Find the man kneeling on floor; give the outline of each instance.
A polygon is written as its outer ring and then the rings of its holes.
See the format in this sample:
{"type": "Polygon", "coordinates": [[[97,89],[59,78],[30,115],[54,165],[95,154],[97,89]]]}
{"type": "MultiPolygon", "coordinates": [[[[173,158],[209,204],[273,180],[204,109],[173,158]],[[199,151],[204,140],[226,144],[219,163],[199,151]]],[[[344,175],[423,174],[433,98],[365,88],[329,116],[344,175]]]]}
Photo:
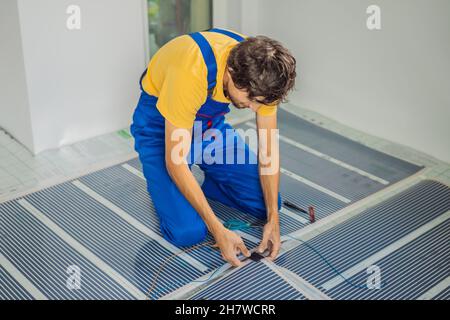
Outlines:
{"type": "Polygon", "coordinates": [[[141,95],[133,116],[133,121],[130,130],[135,139],[135,149],[139,155],[148,190],[160,221],[160,229],[165,239],[178,246],[191,246],[204,240],[209,229],[223,258],[234,266],[239,266],[242,262],[236,256],[241,253],[248,257],[250,253],[239,235],[225,227],[215,215],[206,198],[215,200],[265,221],[262,240],[258,248],[260,253],[269,250],[271,260],[277,256],[280,246],[279,210],[281,206],[279,187],[279,157],[277,137],[277,120],[276,113],[278,104],[286,101],[287,93],[293,89],[296,75],[296,60],[279,42],[264,36],[248,37],[224,29],[212,29],[175,37],[157,51],[140,79],[141,95]],[[231,102],[238,109],[251,109],[256,115],[258,157],[249,146],[225,119],[231,102]],[[192,163],[196,163],[205,174],[204,182],[200,186],[191,171],[192,163]]]}

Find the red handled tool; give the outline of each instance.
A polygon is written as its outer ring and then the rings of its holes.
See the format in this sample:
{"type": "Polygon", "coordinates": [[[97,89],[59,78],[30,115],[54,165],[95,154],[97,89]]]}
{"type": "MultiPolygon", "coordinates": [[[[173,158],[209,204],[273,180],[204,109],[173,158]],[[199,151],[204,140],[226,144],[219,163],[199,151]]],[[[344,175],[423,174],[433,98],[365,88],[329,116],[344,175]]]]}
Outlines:
{"type": "Polygon", "coordinates": [[[310,223],[314,223],[315,221],[315,211],[313,206],[309,206],[308,210],[309,212],[310,223]]]}

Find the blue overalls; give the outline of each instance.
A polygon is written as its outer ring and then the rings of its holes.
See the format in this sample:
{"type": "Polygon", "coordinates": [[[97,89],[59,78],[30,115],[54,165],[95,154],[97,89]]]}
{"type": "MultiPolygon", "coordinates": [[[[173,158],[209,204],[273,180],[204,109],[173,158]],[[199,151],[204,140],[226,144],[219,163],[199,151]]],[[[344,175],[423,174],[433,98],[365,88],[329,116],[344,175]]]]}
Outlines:
{"type": "MultiPolygon", "coordinates": [[[[140,79],[141,93],[140,98],[133,115],[133,121],[130,130],[135,140],[135,149],[138,153],[143,167],[143,173],[147,182],[147,189],[152,199],[160,221],[160,229],[165,239],[178,246],[190,246],[203,241],[207,234],[207,227],[200,216],[179,190],[168,174],[165,163],[165,120],[156,107],[158,97],[147,94],[142,88],[141,82],[145,72],[140,79]]],[[[205,178],[201,187],[206,197],[215,200],[261,219],[266,219],[266,209],[259,177],[258,166],[255,162],[247,161],[243,164],[235,161],[231,164],[225,160],[220,163],[207,164],[203,161],[198,164],[205,174],[205,178]]],[[[211,94],[216,84],[217,66],[213,51],[207,40],[199,32],[189,34],[199,46],[208,70],[208,94],[206,102],[201,106],[196,115],[196,121],[201,121],[202,137],[208,128],[219,130],[225,138],[225,130],[234,128],[225,122],[224,115],[230,111],[228,104],[213,100],[211,94]]],[[[256,156],[238,134],[232,144],[223,139],[222,154],[244,152],[247,158],[256,156]]],[[[193,130],[190,159],[194,159],[193,148],[203,150],[216,141],[212,138],[203,140],[196,139],[195,130],[193,130]]],[[[218,32],[231,37],[238,41],[243,41],[242,37],[227,30],[211,29],[207,32],[218,32]]],[[[279,195],[278,206],[281,207],[281,199],[279,195]]]]}

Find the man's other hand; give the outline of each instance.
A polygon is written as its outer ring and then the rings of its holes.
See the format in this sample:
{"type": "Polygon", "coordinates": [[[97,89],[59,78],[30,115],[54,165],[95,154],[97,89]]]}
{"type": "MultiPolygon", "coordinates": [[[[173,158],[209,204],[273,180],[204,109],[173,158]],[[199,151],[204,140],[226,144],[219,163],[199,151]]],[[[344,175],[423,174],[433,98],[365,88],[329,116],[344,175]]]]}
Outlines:
{"type": "Polygon", "coordinates": [[[262,254],[264,251],[269,250],[270,254],[268,257],[269,260],[274,260],[278,254],[280,249],[281,244],[280,237],[280,230],[279,223],[276,219],[275,221],[269,221],[264,227],[262,240],[258,248],[258,252],[262,254]]]}
{"type": "Polygon", "coordinates": [[[232,265],[236,267],[241,265],[243,263],[236,257],[240,253],[247,257],[250,257],[250,252],[246,247],[242,239],[239,235],[225,227],[214,235],[216,243],[213,247],[217,247],[221,250],[222,258],[228,262],[232,265]]]}

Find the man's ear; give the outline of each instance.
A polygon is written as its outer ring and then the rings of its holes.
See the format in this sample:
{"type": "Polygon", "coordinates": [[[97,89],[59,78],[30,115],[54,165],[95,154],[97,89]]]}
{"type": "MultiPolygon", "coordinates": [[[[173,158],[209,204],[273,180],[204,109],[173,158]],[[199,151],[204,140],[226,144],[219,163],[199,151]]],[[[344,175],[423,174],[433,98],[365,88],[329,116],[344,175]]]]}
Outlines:
{"type": "Polygon", "coordinates": [[[231,79],[231,74],[229,73],[233,70],[229,68],[227,68],[226,71],[227,78],[231,79]]]}

